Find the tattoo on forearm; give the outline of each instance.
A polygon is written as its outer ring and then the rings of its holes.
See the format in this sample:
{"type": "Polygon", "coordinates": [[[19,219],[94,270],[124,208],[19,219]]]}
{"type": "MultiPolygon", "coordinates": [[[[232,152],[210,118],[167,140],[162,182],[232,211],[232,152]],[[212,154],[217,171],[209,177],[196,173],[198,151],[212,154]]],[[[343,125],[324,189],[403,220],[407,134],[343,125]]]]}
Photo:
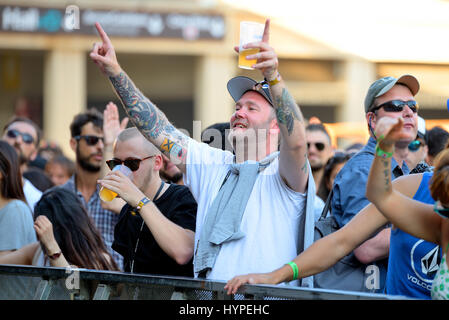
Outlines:
{"type": "Polygon", "coordinates": [[[277,106],[276,113],[277,118],[279,123],[285,125],[287,129],[289,136],[292,132],[294,127],[294,121],[297,120],[303,123],[303,117],[293,98],[285,87],[284,89],[283,87],[281,96],[276,96],[275,98],[277,106]]]}
{"type": "Polygon", "coordinates": [[[125,106],[125,110],[131,120],[142,133],[145,136],[153,142],[159,137],[165,136],[176,140],[171,142],[170,150],[164,150],[168,156],[169,155],[174,146],[174,142],[180,144],[176,146],[182,149],[177,151],[179,155],[180,151],[185,157],[185,147],[187,144],[187,137],[179,131],[169,122],[164,114],[146,97],[138,90],[126,73],[122,72],[120,74],[114,77],[110,77],[111,82],[123,104],[125,106]]]}
{"type": "Polygon", "coordinates": [[[384,169],[383,174],[384,172],[384,175],[385,191],[388,191],[390,188],[390,178],[389,161],[387,160],[383,160],[384,169]]]}
{"type": "Polygon", "coordinates": [[[306,175],[308,172],[308,168],[307,153],[304,153],[304,164],[302,168],[301,169],[306,175]]]}

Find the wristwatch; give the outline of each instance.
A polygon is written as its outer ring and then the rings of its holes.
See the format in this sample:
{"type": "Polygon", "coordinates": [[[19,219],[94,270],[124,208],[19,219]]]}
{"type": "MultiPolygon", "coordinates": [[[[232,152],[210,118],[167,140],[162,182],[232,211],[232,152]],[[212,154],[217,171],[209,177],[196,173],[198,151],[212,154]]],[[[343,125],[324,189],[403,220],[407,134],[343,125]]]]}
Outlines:
{"type": "Polygon", "coordinates": [[[143,206],[151,202],[151,200],[149,198],[145,197],[141,199],[138,204],[136,208],[139,212],[141,210],[143,206]]]}

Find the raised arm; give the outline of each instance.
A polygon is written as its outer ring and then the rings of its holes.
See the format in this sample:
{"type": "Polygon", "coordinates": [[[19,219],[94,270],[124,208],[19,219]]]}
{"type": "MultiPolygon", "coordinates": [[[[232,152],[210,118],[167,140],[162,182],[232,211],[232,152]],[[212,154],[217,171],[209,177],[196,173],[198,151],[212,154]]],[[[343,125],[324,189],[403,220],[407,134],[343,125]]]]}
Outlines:
{"type": "Polygon", "coordinates": [[[98,22],[96,26],[102,42],[95,43],[90,55],[91,59],[96,63],[104,74],[108,76],[130,119],[146,138],[161,150],[175,164],[185,173],[185,162],[189,137],[185,135],[175,128],[168,120],[163,112],[159,109],[146,97],[142,94],[129,77],[121,68],[117,60],[114,48],[109,38],[98,22]]]}
{"type": "MultiPolygon", "coordinates": [[[[257,59],[257,63],[253,67],[261,71],[265,79],[269,82],[271,93],[276,111],[276,115],[281,134],[280,161],[279,168],[280,174],[289,187],[298,192],[304,192],[306,188],[308,175],[307,150],[304,119],[300,110],[294,99],[289,92],[284,81],[280,75],[278,69],[278,58],[273,48],[269,46],[269,34],[270,20],[266,19],[265,28],[263,38],[261,42],[248,44],[243,48],[259,48],[260,52],[256,54],[248,56],[248,59],[257,59]]],[[[234,49],[238,52],[238,46],[234,49]]]]}
{"type": "Polygon", "coordinates": [[[394,143],[402,138],[402,132],[403,120],[399,118],[382,117],[378,122],[376,126],[376,135],[378,137],[378,144],[376,148],[376,155],[372,164],[367,184],[366,193],[367,198],[376,206],[383,215],[397,227],[406,232],[416,237],[435,243],[439,243],[441,227],[440,229],[441,220],[438,215],[434,213],[431,205],[424,204],[402,194],[392,188],[391,179],[391,157],[394,150],[394,143]]]}

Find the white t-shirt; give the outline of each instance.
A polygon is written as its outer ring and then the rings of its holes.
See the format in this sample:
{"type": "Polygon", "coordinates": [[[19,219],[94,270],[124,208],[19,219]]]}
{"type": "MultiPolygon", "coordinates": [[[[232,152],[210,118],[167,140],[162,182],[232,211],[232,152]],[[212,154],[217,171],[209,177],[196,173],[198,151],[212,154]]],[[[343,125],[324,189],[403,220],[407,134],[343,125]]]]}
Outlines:
{"type": "MultiPolygon", "coordinates": [[[[240,229],[245,235],[242,239],[227,242],[222,245],[213,268],[206,276],[210,279],[226,281],[237,275],[252,273],[269,272],[294,259],[297,255],[298,230],[301,217],[305,210],[306,194],[296,192],[287,187],[279,174],[279,163],[277,157],[256,179],[255,183],[242,218],[240,229]]],[[[205,144],[190,140],[188,150],[186,172],[184,176],[184,182],[190,189],[198,204],[195,238],[195,253],[205,216],[226,176],[233,161],[233,153],[210,147],[205,144]]]]}
{"type": "Polygon", "coordinates": [[[38,189],[28,180],[24,178],[23,177],[24,182],[23,187],[24,194],[27,202],[33,213],[35,205],[40,199],[42,195],[42,192],[38,189]]]}

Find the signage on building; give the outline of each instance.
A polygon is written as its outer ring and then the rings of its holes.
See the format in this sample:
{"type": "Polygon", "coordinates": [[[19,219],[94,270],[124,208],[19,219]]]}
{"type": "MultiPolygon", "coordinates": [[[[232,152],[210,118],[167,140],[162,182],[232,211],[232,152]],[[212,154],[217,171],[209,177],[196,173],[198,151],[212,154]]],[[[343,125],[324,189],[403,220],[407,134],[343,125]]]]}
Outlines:
{"type": "Polygon", "coordinates": [[[70,5],[65,8],[51,8],[14,6],[0,6],[0,32],[36,33],[55,34],[69,34],[96,35],[95,22],[99,22],[107,33],[111,36],[168,38],[192,40],[203,39],[220,40],[224,37],[225,29],[224,17],[219,14],[192,13],[139,11],[81,9],[74,5],[70,5]]]}

